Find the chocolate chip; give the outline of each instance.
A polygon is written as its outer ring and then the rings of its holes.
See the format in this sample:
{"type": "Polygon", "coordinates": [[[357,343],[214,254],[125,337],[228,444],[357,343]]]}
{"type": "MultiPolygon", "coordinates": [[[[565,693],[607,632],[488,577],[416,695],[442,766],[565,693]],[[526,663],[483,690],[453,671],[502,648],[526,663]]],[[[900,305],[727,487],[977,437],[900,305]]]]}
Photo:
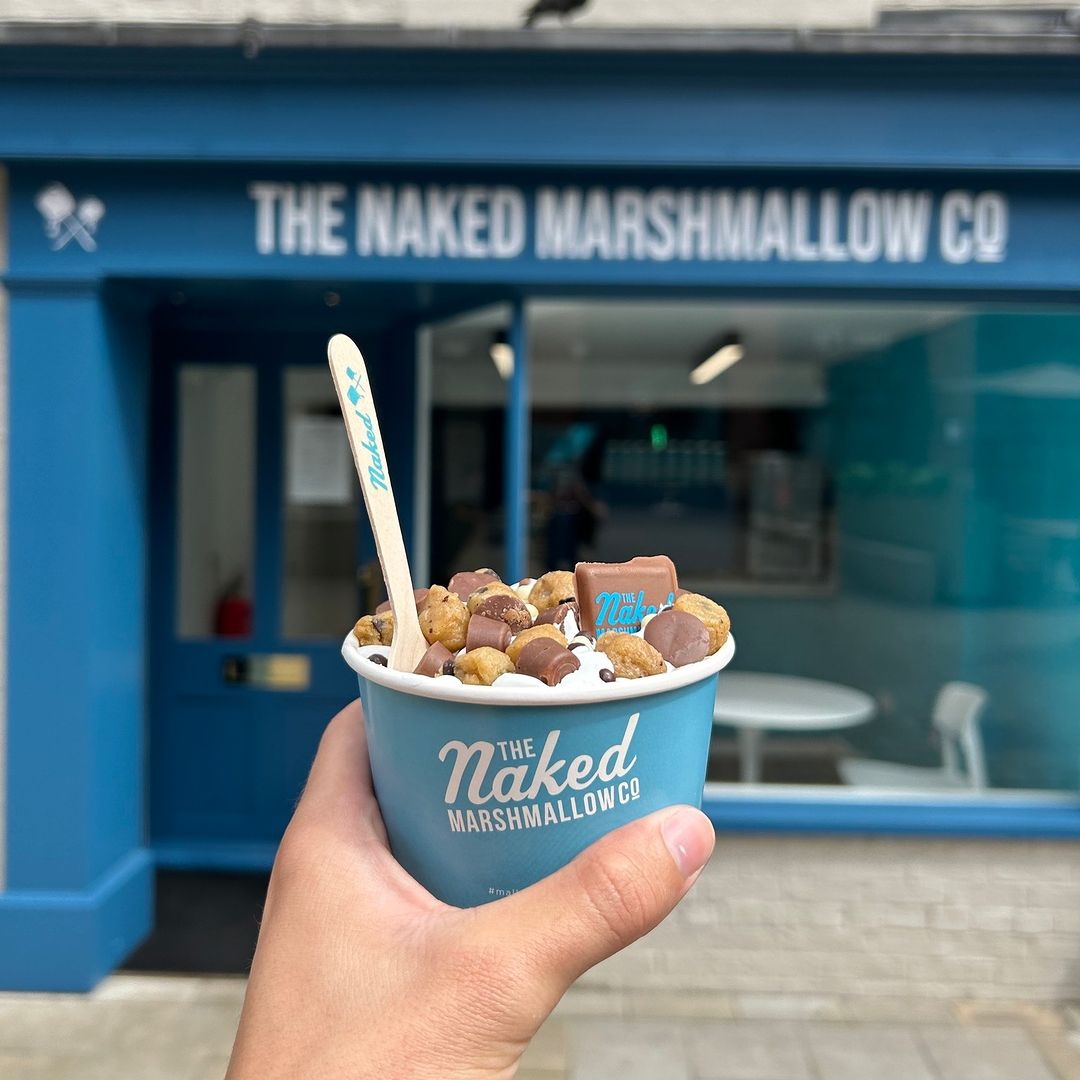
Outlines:
{"type": "Polygon", "coordinates": [[[608,683],[614,682],[616,677],[614,671],[606,668],[601,668],[599,674],[601,681],[608,683]]]}
{"type": "Polygon", "coordinates": [[[455,660],[453,657],[450,659],[445,661],[442,668],[442,675],[455,675],[455,660]]]}
{"type": "Polygon", "coordinates": [[[388,658],[380,654],[374,654],[369,657],[370,661],[376,665],[385,667],[388,666],[388,658]]]}
{"type": "Polygon", "coordinates": [[[581,648],[586,648],[588,647],[587,643],[579,641],[573,641],[567,646],[571,650],[575,650],[581,648]]]}

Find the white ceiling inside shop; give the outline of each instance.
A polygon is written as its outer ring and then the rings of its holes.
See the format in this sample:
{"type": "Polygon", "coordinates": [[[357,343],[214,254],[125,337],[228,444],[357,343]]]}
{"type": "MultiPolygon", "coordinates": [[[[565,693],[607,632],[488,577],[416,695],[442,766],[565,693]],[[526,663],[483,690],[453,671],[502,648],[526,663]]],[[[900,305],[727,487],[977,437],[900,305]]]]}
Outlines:
{"type": "MultiPolygon", "coordinates": [[[[885,347],[890,343],[962,317],[962,309],[936,305],[721,302],[535,301],[528,308],[533,401],[541,407],[588,406],[596,408],[641,406],[690,407],[705,405],[810,407],[825,403],[824,367],[885,347]],[[727,333],[737,333],[745,348],[745,359],[703,387],[691,385],[688,372],[727,333]]],[[[507,391],[487,353],[495,332],[508,327],[509,309],[496,305],[437,326],[432,332],[433,392],[437,404],[489,406],[503,403],[507,391]]]]}

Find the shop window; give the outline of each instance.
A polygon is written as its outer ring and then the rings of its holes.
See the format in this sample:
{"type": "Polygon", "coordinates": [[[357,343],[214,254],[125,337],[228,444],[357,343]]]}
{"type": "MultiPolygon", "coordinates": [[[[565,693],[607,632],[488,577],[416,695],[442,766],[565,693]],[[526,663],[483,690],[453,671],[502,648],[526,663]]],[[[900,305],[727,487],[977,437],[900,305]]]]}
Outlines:
{"type": "Polygon", "coordinates": [[[430,474],[431,580],[446,582],[457,569],[503,565],[504,542],[504,416],[510,367],[497,367],[491,355],[501,358],[509,310],[500,305],[433,327],[431,338],[432,374],[432,417],[430,474]]]}
{"type": "MultiPolygon", "coordinates": [[[[979,798],[1007,791],[1076,792],[1080,787],[1080,663],[1080,313],[1060,310],[1017,311],[935,304],[573,301],[537,301],[529,305],[532,434],[530,570],[665,551],[677,561],[682,585],[718,598],[731,612],[739,650],[720,691],[738,675],[761,675],[767,690],[778,679],[805,678],[854,694],[846,722],[764,725],[752,739],[742,724],[716,725],[708,778],[737,792],[748,752],[760,753],[760,781],[767,785],[814,785],[834,795],[885,791],[979,798]],[[690,372],[726,341],[738,340],[741,356],[706,382],[692,382],[690,372]]],[[[459,350],[454,382],[464,388],[497,377],[485,352],[470,354],[451,328],[441,344],[446,354],[459,350]]],[[[500,329],[496,319],[469,330],[479,343],[500,329]]],[[[476,469],[497,467],[493,443],[476,469]]]]}
{"type": "Polygon", "coordinates": [[[281,621],[284,638],[340,637],[340,626],[352,624],[356,610],[367,610],[357,596],[375,567],[357,569],[358,533],[360,494],[337,399],[323,367],[287,367],[284,373],[284,435],[285,457],[283,503],[284,543],[281,621]]]}
{"type": "Polygon", "coordinates": [[[178,492],[178,635],[183,638],[245,637],[251,634],[255,511],[255,405],[256,375],[251,365],[213,366],[189,365],[179,368],[178,492]]]}

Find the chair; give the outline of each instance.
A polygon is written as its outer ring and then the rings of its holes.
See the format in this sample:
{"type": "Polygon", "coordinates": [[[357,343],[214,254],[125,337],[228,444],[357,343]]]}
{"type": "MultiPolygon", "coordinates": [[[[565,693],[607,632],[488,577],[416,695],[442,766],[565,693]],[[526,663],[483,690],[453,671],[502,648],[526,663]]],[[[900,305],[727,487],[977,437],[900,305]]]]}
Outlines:
{"type": "Polygon", "coordinates": [[[937,696],[932,713],[932,722],[942,741],[942,768],[926,768],[868,759],[842,759],[837,768],[844,783],[857,787],[907,789],[923,791],[984,791],[988,785],[980,726],[980,720],[988,695],[980,686],[954,680],[944,685],[937,696]]]}

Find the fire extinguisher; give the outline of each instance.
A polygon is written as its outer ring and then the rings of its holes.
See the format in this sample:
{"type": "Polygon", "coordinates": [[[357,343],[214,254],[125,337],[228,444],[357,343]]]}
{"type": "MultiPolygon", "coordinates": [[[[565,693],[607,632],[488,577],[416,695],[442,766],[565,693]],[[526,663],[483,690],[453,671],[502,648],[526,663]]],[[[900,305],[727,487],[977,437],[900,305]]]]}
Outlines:
{"type": "Polygon", "coordinates": [[[253,606],[251,601],[244,593],[242,576],[237,575],[222,592],[215,608],[214,619],[214,634],[219,637],[248,637],[252,634],[253,614],[253,606]]]}

